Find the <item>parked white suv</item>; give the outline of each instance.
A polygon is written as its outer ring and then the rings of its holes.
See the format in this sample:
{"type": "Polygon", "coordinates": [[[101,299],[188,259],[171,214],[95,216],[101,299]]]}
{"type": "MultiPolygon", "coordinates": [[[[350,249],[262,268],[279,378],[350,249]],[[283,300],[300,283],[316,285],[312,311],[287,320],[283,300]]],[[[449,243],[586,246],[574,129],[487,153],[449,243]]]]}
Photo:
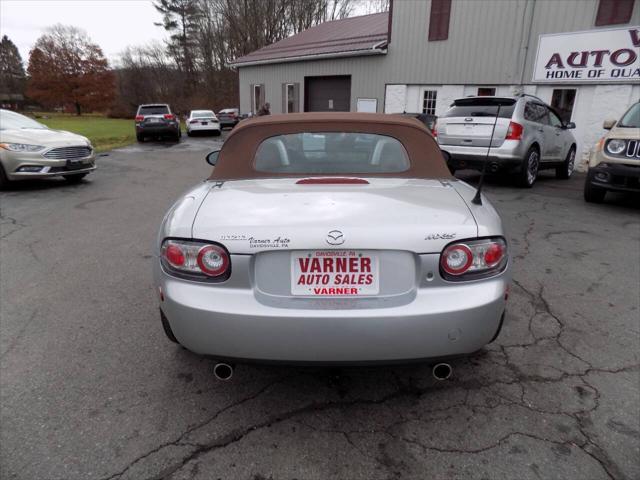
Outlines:
{"type": "Polygon", "coordinates": [[[481,170],[484,162],[488,161],[487,172],[505,171],[516,174],[520,186],[531,187],[535,182],[540,169],[555,169],[557,178],[568,179],[573,172],[575,161],[576,141],[571,131],[576,126],[572,122],[564,123],[553,109],[536,96],[522,95],[518,97],[468,97],[455,100],[448,111],[438,119],[435,131],[440,147],[452,172],[458,169],[470,168],[481,170]],[[493,138],[489,152],[489,142],[493,133],[493,138]]]}

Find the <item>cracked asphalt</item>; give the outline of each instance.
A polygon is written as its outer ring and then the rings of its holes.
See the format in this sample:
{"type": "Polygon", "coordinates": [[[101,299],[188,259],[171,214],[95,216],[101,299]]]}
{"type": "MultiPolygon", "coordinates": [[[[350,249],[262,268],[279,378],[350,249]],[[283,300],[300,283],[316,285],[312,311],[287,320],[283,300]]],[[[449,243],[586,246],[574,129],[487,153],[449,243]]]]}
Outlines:
{"type": "MultiPolygon", "coordinates": [[[[214,381],[211,362],[170,343],[162,333],[151,275],[151,245],[163,213],[180,193],[210,172],[202,157],[218,141],[212,138],[194,138],[177,145],[146,144],[117,150],[99,159],[99,169],[78,186],[54,180],[24,184],[0,195],[0,477],[4,479],[246,479],[250,480],[357,479],[640,479],[640,218],[637,197],[612,197],[602,206],[582,201],[583,174],[562,182],[545,173],[533,190],[516,189],[503,179],[489,179],[486,190],[506,224],[514,261],[514,277],[504,328],[498,340],[470,359],[455,361],[452,380],[436,383],[427,365],[342,369],[239,366],[231,383],[214,381]]],[[[474,183],[478,174],[459,172],[460,177],[474,183]]]]}

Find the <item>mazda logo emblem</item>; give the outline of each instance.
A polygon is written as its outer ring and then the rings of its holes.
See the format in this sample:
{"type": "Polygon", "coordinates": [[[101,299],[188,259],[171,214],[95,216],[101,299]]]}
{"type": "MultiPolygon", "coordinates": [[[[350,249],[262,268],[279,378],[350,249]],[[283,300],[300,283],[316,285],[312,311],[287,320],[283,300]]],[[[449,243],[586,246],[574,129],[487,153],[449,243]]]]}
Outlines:
{"type": "Polygon", "coordinates": [[[327,236],[326,240],[328,244],[333,245],[342,245],[344,242],[344,236],[342,232],[338,230],[331,230],[327,235],[327,236]]]}

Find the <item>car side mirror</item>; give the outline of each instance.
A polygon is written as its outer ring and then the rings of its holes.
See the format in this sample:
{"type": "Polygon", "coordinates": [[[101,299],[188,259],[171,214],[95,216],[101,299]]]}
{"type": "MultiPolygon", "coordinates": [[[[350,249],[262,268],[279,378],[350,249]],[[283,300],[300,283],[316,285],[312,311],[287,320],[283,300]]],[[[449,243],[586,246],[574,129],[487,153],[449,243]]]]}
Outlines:
{"type": "Polygon", "coordinates": [[[221,150],[217,150],[210,152],[206,157],[206,161],[209,165],[214,166],[217,164],[218,158],[220,151],[221,150]]]}
{"type": "Polygon", "coordinates": [[[603,129],[610,130],[615,126],[616,122],[615,120],[610,119],[603,121],[603,129]]]}
{"type": "Polygon", "coordinates": [[[565,124],[564,128],[567,129],[575,129],[576,127],[575,123],[573,122],[569,122],[565,124]]]}

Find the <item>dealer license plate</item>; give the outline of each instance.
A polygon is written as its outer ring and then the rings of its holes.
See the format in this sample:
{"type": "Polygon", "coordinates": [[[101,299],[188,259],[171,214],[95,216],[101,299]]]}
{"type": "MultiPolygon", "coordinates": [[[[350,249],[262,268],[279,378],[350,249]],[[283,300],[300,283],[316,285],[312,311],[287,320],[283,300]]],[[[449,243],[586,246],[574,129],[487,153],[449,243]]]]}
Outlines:
{"type": "Polygon", "coordinates": [[[321,250],[317,251],[299,251],[291,252],[291,295],[321,297],[370,296],[379,294],[379,258],[373,251],[345,250],[321,250]]]}

